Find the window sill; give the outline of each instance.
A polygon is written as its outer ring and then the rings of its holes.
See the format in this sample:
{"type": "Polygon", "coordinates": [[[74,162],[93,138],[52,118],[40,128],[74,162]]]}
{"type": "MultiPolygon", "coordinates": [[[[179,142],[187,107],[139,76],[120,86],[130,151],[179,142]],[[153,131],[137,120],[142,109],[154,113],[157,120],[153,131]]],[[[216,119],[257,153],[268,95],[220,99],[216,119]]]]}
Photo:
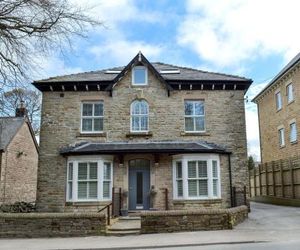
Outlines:
{"type": "Polygon", "coordinates": [[[181,136],[210,136],[210,133],[206,132],[207,131],[199,132],[184,132],[186,131],[180,133],[181,136]]]}
{"type": "Polygon", "coordinates": [[[297,139],[296,141],[290,142],[291,145],[298,144],[298,143],[297,139]]]}
{"type": "Polygon", "coordinates": [[[76,137],[106,137],[107,133],[106,132],[94,133],[82,133],[78,132],[76,135],[76,137]]]}
{"type": "Polygon", "coordinates": [[[282,108],[278,109],[277,108],[276,113],[282,110],[282,108]]]}
{"type": "Polygon", "coordinates": [[[152,132],[148,131],[150,132],[130,132],[126,134],[126,137],[130,137],[128,138],[135,137],[151,137],[153,136],[152,132]]]}
{"type": "Polygon", "coordinates": [[[67,206],[75,206],[73,205],[87,206],[104,205],[110,204],[111,200],[105,200],[101,201],[97,200],[98,201],[68,201],[64,204],[67,206]]]}
{"type": "Polygon", "coordinates": [[[204,198],[202,199],[174,199],[173,202],[174,204],[191,203],[221,203],[222,201],[222,199],[220,198],[204,198]]]}
{"type": "Polygon", "coordinates": [[[282,145],[278,147],[281,149],[287,147],[284,145],[282,145]]]}
{"type": "Polygon", "coordinates": [[[286,104],[289,105],[295,102],[295,99],[294,99],[290,101],[286,104]]]}

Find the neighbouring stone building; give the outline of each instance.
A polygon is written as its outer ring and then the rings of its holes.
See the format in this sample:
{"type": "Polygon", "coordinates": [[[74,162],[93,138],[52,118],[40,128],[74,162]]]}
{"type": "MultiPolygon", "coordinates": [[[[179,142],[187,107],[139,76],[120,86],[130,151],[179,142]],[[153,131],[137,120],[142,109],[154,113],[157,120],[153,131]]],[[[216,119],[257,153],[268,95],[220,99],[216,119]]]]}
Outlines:
{"type": "Polygon", "coordinates": [[[130,210],[167,209],[184,209],[202,207],[230,207],[232,203],[232,186],[241,191],[249,183],[246,162],[247,155],[246,142],[244,95],[252,81],[245,78],[159,63],[150,63],[140,52],[127,66],[51,78],[33,83],[43,94],[38,180],[37,205],[40,211],[64,212],[85,210],[94,211],[111,202],[115,197],[113,190],[122,190],[122,207],[130,210]]]}
{"type": "Polygon", "coordinates": [[[299,134],[298,129],[300,126],[300,105],[299,100],[300,92],[300,54],[299,52],[271,81],[253,100],[257,105],[258,109],[259,125],[260,137],[261,159],[262,163],[289,158],[295,156],[299,156],[300,150],[300,146],[298,143],[299,134]]]}
{"type": "Polygon", "coordinates": [[[10,204],[18,201],[35,202],[36,198],[37,180],[38,154],[38,146],[30,123],[26,117],[24,117],[22,112],[17,112],[18,117],[0,117],[0,204],[10,204]]]}

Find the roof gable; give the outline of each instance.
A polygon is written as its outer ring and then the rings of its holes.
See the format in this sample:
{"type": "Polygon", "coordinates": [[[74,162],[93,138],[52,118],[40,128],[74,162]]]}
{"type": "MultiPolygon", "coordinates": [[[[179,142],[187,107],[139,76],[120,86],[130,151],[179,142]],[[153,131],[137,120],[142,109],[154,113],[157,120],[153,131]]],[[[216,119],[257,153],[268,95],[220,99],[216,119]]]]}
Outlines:
{"type": "Polygon", "coordinates": [[[122,71],[113,79],[113,83],[112,83],[105,89],[111,91],[118,82],[135,66],[141,65],[146,66],[147,66],[148,70],[150,70],[162,83],[166,85],[166,87],[168,90],[172,90],[172,88],[161,75],[156,69],[146,58],[140,51],[128,64],[128,65],[124,67],[122,71]]]}

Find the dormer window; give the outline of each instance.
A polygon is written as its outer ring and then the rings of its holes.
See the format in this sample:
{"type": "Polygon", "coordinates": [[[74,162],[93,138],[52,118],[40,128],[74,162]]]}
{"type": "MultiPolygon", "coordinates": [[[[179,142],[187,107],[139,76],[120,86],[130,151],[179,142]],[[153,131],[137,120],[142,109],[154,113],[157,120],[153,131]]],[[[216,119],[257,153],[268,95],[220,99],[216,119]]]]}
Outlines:
{"type": "Polygon", "coordinates": [[[147,68],[144,66],[135,66],[132,71],[132,85],[137,85],[137,86],[141,85],[141,86],[149,84],[148,83],[148,79],[147,68]]]}

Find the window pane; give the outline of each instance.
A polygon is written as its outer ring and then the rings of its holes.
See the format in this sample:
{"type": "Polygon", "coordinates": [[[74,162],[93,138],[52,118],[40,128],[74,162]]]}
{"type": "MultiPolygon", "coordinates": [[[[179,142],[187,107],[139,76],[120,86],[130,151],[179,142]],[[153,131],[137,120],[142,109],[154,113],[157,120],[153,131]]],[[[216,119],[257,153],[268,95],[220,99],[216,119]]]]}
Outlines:
{"type": "Polygon", "coordinates": [[[93,104],[91,104],[83,103],[82,110],[82,116],[92,116],[93,104]]]}
{"type": "Polygon", "coordinates": [[[177,183],[177,195],[178,197],[182,197],[183,195],[183,184],[182,180],[178,180],[177,183]]]}
{"type": "Polygon", "coordinates": [[[194,113],[195,111],[195,115],[204,115],[204,103],[202,101],[198,101],[196,102],[195,103],[195,108],[194,113]]]}
{"type": "Polygon", "coordinates": [[[97,163],[90,163],[89,166],[90,164],[89,175],[89,179],[97,179],[97,163]]]}
{"type": "Polygon", "coordinates": [[[145,101],[141,101],[140,110],[140,114],[148,114],[148,105],[145,101]]]}
{"type": "Polygon", "coordinates": [[[185,101],[185,115],[193,115],[193,102],[187,101],[185,101]]]}
{"type": "Polygon", "coordinates": [[[202,196],[208,196],[208,193],[207,180],[199,180],[199,195],[202,196]]]}
{"type": "Polygon", "coordinates": [[[78,163],[78,180],[86,180],[87,178],[87,163],[78,163]]]}
{"type": "Polygon", "coordinates": [[[212,161],[212,168],[213,178],[218,178],[217,163],[217,161],[212,161]]]}
{"type": "Polygon", "coordinates": [[[207,176],[207,162],[205,161],[198,161],[198,174],[200,178],[203,177],[201,178],[206,178],[207,176]]]}
{"type": "Polygon", "coordinates": [[[189,180],[188,183],[188,195],[191,196],[197,196],[197,180],[189,180]]]}
{"type": "Polygon", "coordinates": [[[87,198],[87,182],[78,182],[78,197],[79,199],[83,199],[87,198]]]}
{"type": "Polygon", "coordinates": [[[290,102],[294,99],[293,94],[293,85],[291,84],[290,83],[287,87],[287,96],[288,102],[290,102]]]}
{"type": "Polygon", "coordinates": [[[213,180],[213,196],[218,196],[218,188],[217,190],[218,184],[218,180],[213,180]]]}
{"type": "Polygon", "coordinates": [[[139,131],[140,130],[139,121],[139,117],[133,116],[132,119],[132,130],[135,131],[139,131]]]}
{"type": "Polygon", "coordinates": [[[194,120],[193,119],[195,118],[187,117],[185,119],[185,131],[194,131],[194,122],[193,122],[194,120]]]}
{"type": "Polygon", "coordinates": [[[94,104],[94,116],[103,116],[103,104],[101,103],[96,103],[98,104],[94,104]]]}
{"type": "Polygon", "coordinates": [[[106,180],[111,180],[111,163],[107,162],[105,162],[104,165],[104,177],[102,177],[106,180]]]}
{"type": "Polygon", "coordinates": [[[281,93],[279,91],[276,95],[276,105],[277,109],[281,109],[282,107],[281,93]]]}
{"type": "Polygon", "coordinates": [[[146,82],[146,69],[144,68],[134,68],[134,83],[137,84],[145,84],[146,82]]]}
{"type": "Polygon", "coordinates": [[[196,131],[204,131],[205,129],[204,121],[204,117],[195,117],[194,120],[195,118],[196,126],[196,131]]]}
{"type": "Polygon", "coordinates": [[[72,180],[73,178],[73,163],[71,162],[69,163],[68,172],[68,180],[72,180]]]}
{"type": "Polygon", "coordinates": [[[97,182],[89,182],[89,198],[95,199],[96,197],[97,199],[97,182]]]}
{"type": "Polygon", "coordinates": [[[176,162],[176,177],[177,179],[181,179],[182,177],[182,162],[176,162]]]}
{"type": "Polygon", "coordinates": [[[131,113],[134,114],[140,114],[140,102],[139,101],[135,101],[134,103],[133,101],[131,113]]]}
{"type": "Polygon", "coordinates": [[[198,177],[196,175],[196,162],[194,161],[189,161],[188,164],[188,178],[194,178],[198,177]]]}
{"type": "Polygon", "coordinates": [[[141,118],[140,116],[141,122],[141,130],[145,130],[144,131],[148,130],[148,117],[146,116],[142,116],[141,118]]]}
{"type": "Polygon", "coordinates": [[[290,141],[293,142],[297,140],[297,134],[296,123],[292,123],[291,125],[290,123],[290,141]]]}
{"type": "Polygon", "coordinates": [[[82,131],[92,131],[92,119],[83,118],[82,121],[82,131]]]}
{"type": "Polygon", "coordinates": [[[68,182],[68,199],[70,199],[71,201],[72,197],[72,189],[73,185],[72,187],[72,182],[68,182]]]}
{"type": "Polygon", "coordinates": [[[94,121],[94,131],[103,131],[103,118],[95,118],[94,121]]]}
{"type": "Polygon", "coordinates": [[[110,198],[110,182],[108,181],[104,181],[103,184],[103,197],[106,198],[110,198]]]}

